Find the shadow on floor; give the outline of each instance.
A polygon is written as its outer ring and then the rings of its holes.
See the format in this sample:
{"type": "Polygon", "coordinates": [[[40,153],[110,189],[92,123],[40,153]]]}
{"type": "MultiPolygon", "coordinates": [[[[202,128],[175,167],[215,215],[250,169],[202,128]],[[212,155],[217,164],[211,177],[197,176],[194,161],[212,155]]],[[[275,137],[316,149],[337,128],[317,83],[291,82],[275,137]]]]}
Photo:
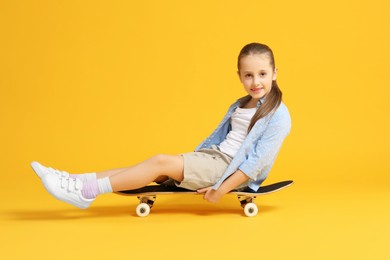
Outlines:
{"type": "MultiPolygon", "coordinates": [[[[6,220],[17,221],[39,221],[75,219],[101,218],[110,217],[121,217],[126,216],[139,218],[138,217],[135,212],[137,204],[121,206],[92,206],[88,209],[84,210],[75,208],[74,209],[54,210],[24,210],[4,212],[2,213],[6,216],[6,220]]],[[[192,204],[178,204],[170,205],[167,203],[165,204],[155,205],[151,210],[150,215],[164,215],[169,214],[173,215],[180,214],[199,216],[223,215],[230,214],[245,217],[243,210],[239,205],[224,207],[224,205],[210,205],[198,203],[192,204]]],[[[259,215],[279,209],[277,207],[262,205],[259,208],[259,215]]]]}

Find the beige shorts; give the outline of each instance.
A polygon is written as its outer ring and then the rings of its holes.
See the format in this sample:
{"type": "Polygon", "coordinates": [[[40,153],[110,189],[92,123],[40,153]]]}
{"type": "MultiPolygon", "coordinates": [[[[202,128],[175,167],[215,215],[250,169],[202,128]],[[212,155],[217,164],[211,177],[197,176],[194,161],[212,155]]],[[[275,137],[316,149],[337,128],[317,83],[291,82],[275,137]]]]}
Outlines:
{"type": "Polygon", "coordinates": [[[232,158],[218,150],[217,146],[213,145],[210,149],[200,149],[200,151],[181,154],[183,158],[184,164],[184,178],[182,182],[173,181],[176,186],[192,190],[196,190],[202,188],[211,186],[215,184],[222,176],[225,171],[232,160],[232,158]]]}

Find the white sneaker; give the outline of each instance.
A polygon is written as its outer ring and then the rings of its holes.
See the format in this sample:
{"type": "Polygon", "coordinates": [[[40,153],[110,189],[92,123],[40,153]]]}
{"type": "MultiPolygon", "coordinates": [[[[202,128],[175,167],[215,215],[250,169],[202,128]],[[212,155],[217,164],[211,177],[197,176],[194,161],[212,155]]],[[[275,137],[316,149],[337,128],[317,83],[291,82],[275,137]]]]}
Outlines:
{"type": "Polygon", "coordinates": [[[81,192],[83,185],[82,180],[66,177],[59,177],[55,175],[51,174],[46,174],[42,177],[42,181],[47,191],[56,198],[60,200],[71,204],[77,207],[84,209],[89,207],[89,205],[96,199],[88,199],[84,198],[81,192]]]}
{"type": "Polygon", "coordinates": [[[42,179],[43,176],[47,174],[53,174],[57,176],[58,177],[63,177],[67,178],[69,177],[69,173],[65,171],[61,171],[50,167],[46,167],[35,161],[34,160],[31,164],[31,166],[37,175],[42,179]]]}

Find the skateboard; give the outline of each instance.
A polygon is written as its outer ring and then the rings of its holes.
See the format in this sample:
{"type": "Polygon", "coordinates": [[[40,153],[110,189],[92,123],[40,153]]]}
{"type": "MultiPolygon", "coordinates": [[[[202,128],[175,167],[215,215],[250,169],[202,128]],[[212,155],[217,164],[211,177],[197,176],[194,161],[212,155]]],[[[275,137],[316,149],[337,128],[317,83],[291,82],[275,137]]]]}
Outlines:
{"type": "MultiPolygon", "coordinates": [[[[183,194],[200,194],[195,191],[182,188],[174,186],[158,185],[150,185],[142,188],[131,190],[127,190],[115,192],[116,194],[128,196],[136,196],[139,200],[140,204],[136,207],[136,213],[139,217],[143,217],[148,216],[153,205],[158,195],[183,194]]],[[[256,216],[258,212],[258,208],[254,201],[257,196],[264,195],[278,191],[287,187],[293,184],[293,180],[288,180],[260,187],[257,191],[253,191],[253,190],[247,187],[243,189],[237,190],[233,190],[227,194],[237,195],[237,196],[242,208],[244,209],[244,214],[249,217],[256,216]]]]}

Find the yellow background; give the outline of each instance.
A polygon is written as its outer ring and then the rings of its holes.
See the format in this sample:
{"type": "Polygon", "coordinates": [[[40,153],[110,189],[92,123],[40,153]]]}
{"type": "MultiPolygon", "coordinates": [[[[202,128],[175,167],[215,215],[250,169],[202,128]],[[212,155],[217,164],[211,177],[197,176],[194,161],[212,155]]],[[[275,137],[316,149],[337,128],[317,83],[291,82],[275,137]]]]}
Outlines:
{"type": "Polygon", "coordinates": [[[390,6],[388,0],[356,1],[311,1],[307,0],[283,1],[4,1],[0,2],[1,163],[0,167],[1,229],[1,259],[25,259],[31,257],[65,259],[87,257],[118,259],[204,259],[218,258],[225,259],[389,259],[390,212],[389,207],[389,111],[390,6]],[[45,165],[75,173],[98,171],[131,165],[158,153],[174,154],[191,151],[214,129],[232,102],[245,94],[236,75],[236,58],[242,46],[253,41],[266,43],[273,49],[279,70],[278,81],[292,117],[293,126],[266,184],[292,178],[296,184],[286,190],[259,198],[259,215],[254,218],[244,218],[235,196],[225,196],[219,204],[208,204],[199,196],[169,196],[158,198],[150,216],[141,219],[134,215],[137,199],[110,194],[99,197],[88,210],[83,211],[53,199],[44,189],[30,167],[30,162],[36,160],[45,165]]]}

